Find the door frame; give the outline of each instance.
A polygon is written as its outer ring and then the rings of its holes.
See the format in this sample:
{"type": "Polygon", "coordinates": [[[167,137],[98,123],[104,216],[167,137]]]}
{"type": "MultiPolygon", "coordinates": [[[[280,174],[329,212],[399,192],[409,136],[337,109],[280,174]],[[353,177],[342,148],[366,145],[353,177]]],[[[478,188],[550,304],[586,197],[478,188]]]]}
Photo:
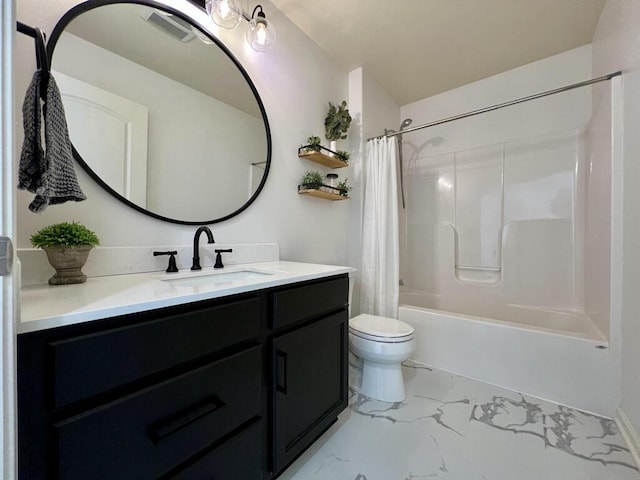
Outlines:
{"type": "MultiPolygon", "coordinates": [[[[13,99],[13,44],[16,33],[15,0],[3,0],[0,4],[0,190],[0,236],[4,236],[14,241],[16,228],[15,151],[13,99]]],[[[6,276],[0,276],[0,291],[2,296],[0,303],[1,318],[0,327],[0,371],[2,375],[0,382],[0,470],[4,480],[17,479],[16,460],[17,449],[16,416],[16,341],[15,327],[18,313],[19,277],[19,266],[14,265],[13,272],[6,276]]]]}

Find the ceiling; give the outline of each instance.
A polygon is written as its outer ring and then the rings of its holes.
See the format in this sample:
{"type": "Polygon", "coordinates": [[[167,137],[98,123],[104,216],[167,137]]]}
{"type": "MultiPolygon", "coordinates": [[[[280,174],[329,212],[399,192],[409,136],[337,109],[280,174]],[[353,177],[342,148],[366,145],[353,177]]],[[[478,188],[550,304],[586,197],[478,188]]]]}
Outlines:
{"type": "Polygon", "coordinates": [[[399,105],[404,105],[517,67],[591,42],[605,0],[343,0],[324,0],[320,2],[305,0],[271,0],[277,7],[327,53],[334,62],[348,71],[361,66],[399,105]]]}

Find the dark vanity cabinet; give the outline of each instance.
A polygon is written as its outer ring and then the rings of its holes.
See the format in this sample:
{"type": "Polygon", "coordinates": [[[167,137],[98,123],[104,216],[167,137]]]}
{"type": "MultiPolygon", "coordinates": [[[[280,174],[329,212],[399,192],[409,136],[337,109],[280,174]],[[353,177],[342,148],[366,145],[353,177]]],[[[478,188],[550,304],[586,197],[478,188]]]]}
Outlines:
{"type": "Polygon", "coordinates": [[[346,315],[347,275],[229,297],[18,335],[18,383],[19,479],[220,479],[269,479],[302,452],[335,418],[346,405],[346,315]]]}
{"type": "Polygon", "coordinates": [[[263,293],[158,310],[79,325],[20,335],[18,340],[19,438],[19,471],[21,479],[59,479],[192,478],[200,463],[209,464],[214,478],[227,479],[262,478],[264,443],[261,433],[265,420],[264,385],[264,346],[267,300],[263,293]],[[257,454],[247,457],[238,451],[228,451],[232,442],[243,444],[246,450],[257,454]],[[241,473],[227,474],[226,463],[242,465],[241,473]],[[211,462],[216,457],[222,457],[221,463],[211,462]]]}
{"type": "Polygon", "coordinates": [[[337,419],[337,415],[347,406],[348,398],[348,309],[348,281],[347,277],[331,281],[297,287],[275,292],[272,297],[273,325],[274,334],[270,349],[273,363],[272,394],[272,466],[274,473],[279,473],[300,454],[337,419]]]}

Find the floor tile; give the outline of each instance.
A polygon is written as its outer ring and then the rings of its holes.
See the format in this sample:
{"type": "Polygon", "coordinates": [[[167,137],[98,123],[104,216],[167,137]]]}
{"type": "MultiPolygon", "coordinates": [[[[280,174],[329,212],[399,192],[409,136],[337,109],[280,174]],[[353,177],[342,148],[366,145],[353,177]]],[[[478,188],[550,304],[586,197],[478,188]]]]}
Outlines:
{"type": "Polygon", "coordinates": [[[350,379],[352,386],[349,407],[332,427],[279,478],[286,480],[415,480],[422,479],[463,480],[640,480],[640,475],[622,438],[613,421],[477,381],[427,367],[416,362],[406,362],[403,368],[407,393],[406,401],[393,403],[373,400],[357,392],[361,374],[358,360],[354,356],[350,360],[350,379]]]}

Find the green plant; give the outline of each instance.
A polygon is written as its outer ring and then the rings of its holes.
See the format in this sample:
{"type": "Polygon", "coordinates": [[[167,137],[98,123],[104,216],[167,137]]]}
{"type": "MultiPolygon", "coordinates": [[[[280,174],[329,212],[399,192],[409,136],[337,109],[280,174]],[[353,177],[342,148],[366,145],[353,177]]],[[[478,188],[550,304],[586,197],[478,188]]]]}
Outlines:
{"type": "Polygon", "coordinates": [[[346,139],[347,137],[346,133],[350,126],[352,119],[347,108],[347,103],[343,99],[342,103],[336,106],[329,102],[329,110],[324,124],[325,126],[325,135],[327,140],[334,141],[332,140],[346,139]]]}
{"type": "Polygon", "coordinates": [[[311,150],[318,151],[320,151],[320,144],[321,140],[320,137],[316,136],[309,136],[307,140],[308,143],[307,148],[311,150]]]}
{"type": "Polygon", "coordinates": [[[335,154],[335,158],[336,158],[343,161],[343,162],[348,163],[348,162],[350,158],[350,153],[346,151],[340,150],[338,150],[335,154]]]}
{"type": "Polygon", "coordinates": [[[35,247],[40,248],[63,246],[70,246],[89,245],[94,246],[99,245],[99,240],[96,234],[80,223],[75,223],[65,222],[51,225],[41,229],[30,237],[31,244],[35,247]]]}
{"type": "Polygon", "coordinates": [[[320,172],[316,171],[306,171],[302,179],[301,184],[305,187],[311,189],[319,189],[323,184],[323,178],[320,172]]]}
{"type": "Polygon", "coordinates": [[[340,195],[344,196],[348,196],[349,193],[352,189],[352,187],[348,185],[348,180],[346,177],[343,181],[339,182],[336,188],[338,189],[340,195]]]}

